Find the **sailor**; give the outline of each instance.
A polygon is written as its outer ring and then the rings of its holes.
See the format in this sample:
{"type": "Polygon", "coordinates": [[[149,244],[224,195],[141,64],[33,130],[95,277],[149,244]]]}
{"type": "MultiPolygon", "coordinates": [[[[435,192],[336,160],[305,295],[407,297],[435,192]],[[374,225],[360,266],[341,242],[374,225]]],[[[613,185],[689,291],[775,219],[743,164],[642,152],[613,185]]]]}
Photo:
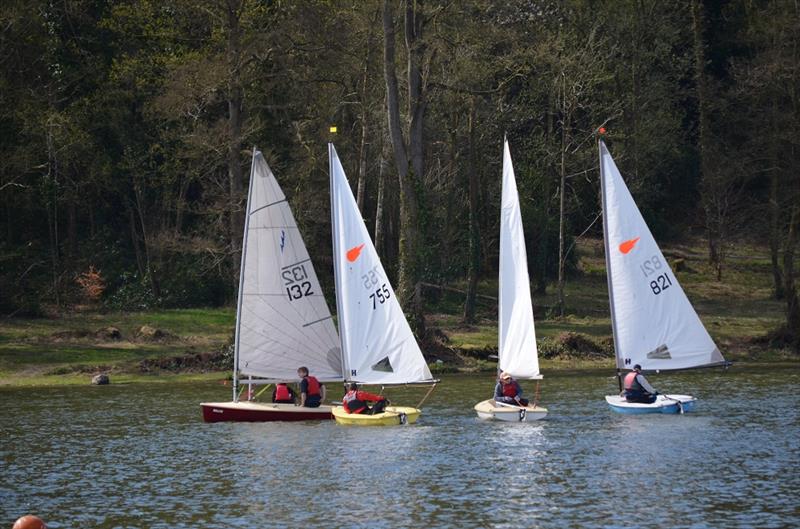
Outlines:
{"type": "Polygon", "coordinates": [[[285,383],[278,383],[272,395],[272,403],[280,403],[295,404],[296,398],[295,392],[285,383]]]}
{"type": "Polygon", "coordinates": [[[494,401],[502,403],[516,405],[524,407],[528,406],[529,400],[522,397],[522,390],[518,383],[513,379],[510,373],[506,372],[502,372],[496,385],[494,393],[494,401]]]}
{"type": "Polygon", "coordinates": [[[351,383],[348,390],[343,399],[343,406],[346,412],[350,414],[377,414],[383,412],[388,401],[385,397],[359,390],[357,383],[351,383]],[[376,403],[370,408],[367,401],[372,401],[376,403]]]}
{"type": "Polygon", "coordinates": [[[625,398],[627,402],[643,403],[648,404],[655,402],[658,392],[652,387],[641,373],[641,365],[635,364],[631,372],[627,373],[624,379],[624,390],[622,394],[625,398]]]}
{"type": "Polygon", "coordinates": [[[320,406],[321,402],[325,399],[326,393],[325,386],[318,381],[316,377],[309,375],[309,371],[307,367],[301,367],[296,371],[301,380],[299,385],[300,393],[300,406],[315,408],[320,406]]]}

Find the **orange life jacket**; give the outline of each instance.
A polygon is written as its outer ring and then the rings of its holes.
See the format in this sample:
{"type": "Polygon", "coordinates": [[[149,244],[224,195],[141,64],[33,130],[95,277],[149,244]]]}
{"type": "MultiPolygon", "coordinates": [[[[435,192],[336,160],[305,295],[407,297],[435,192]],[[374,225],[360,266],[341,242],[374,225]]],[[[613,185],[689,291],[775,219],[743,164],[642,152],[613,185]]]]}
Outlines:
{"type": "Polygon", "coordinates": [[[314,377],[309,375],[305,377],[307,384],[307,396],[321,396],[320,382],[314,377]]]}
{"type": "Polygon", "coordinates": [[[286,384],[277,384],[275,391],[275,401],[288,401],[293,400],[293,396],[290,391],[286,384]]]}

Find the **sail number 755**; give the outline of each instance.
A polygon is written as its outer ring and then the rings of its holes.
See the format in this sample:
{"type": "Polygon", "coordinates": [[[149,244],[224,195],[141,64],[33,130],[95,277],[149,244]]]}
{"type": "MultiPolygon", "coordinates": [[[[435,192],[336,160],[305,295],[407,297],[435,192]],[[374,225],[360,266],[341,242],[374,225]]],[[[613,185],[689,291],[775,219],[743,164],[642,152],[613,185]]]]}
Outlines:
{"type": "Polygon", "coordinates": [[[369,297],[373,302],[373,310],[377,309],[377,304],[383,304],[389,299],[391,295],[385,283],[380,288],[371,293],[369,297]]]}

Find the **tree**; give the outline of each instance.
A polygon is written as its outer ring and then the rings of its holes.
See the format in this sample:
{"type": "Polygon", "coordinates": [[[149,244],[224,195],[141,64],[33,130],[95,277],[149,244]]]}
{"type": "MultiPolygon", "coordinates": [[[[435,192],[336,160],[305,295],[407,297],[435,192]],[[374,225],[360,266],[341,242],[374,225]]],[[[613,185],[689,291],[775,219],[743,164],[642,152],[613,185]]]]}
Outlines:
{"type": "Polygon", "coordinates": [[[419,202],[422,191],[421,180],[424,175],[424,120],[427,102],[427,80],[423,74],[423,69],[427,69],[424,63],[430,59],[426,54],[426,46],[423,36],[425,14],[422,0],[404,0],[404,28],[407,59],[407,86],[408,96],[407,116],[408,128],[405,135],[401,124],[399,87],[396,72],[394,15],[390,0],[384,0],[383,13],[384,45],[384,71],[387,93],[387,115],[389,130],[400,187],[400,241],[398,287],[398,296],[404,305],[410,305],[413,316],[413,328],[419,336],[425,336],[425,328],[420,280],[421,254],[420,242],[422,238],[419,219],[419,202]]]}

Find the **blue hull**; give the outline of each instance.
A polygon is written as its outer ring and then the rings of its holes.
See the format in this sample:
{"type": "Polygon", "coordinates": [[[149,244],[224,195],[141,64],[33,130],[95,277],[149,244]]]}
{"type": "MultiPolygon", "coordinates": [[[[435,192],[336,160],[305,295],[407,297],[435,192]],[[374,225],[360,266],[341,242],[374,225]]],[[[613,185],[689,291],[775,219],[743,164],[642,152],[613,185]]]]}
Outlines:
{"type": "MultiPolygon", "coordinates": [[[[664,396],[659,396],[659,399],[653,404],[628,403],[619,397],[607,397],[606,400],[612,410],[617,413],[626,414],[651,414],[655,413],[666,414],[677,414],[681,413],[681,404],[674,399],[665,398],[664,396]]],[[[694,410],[696,400],[689,396],[680,396],[680,399],[684,413],[689,412],[694,410]]]]}

